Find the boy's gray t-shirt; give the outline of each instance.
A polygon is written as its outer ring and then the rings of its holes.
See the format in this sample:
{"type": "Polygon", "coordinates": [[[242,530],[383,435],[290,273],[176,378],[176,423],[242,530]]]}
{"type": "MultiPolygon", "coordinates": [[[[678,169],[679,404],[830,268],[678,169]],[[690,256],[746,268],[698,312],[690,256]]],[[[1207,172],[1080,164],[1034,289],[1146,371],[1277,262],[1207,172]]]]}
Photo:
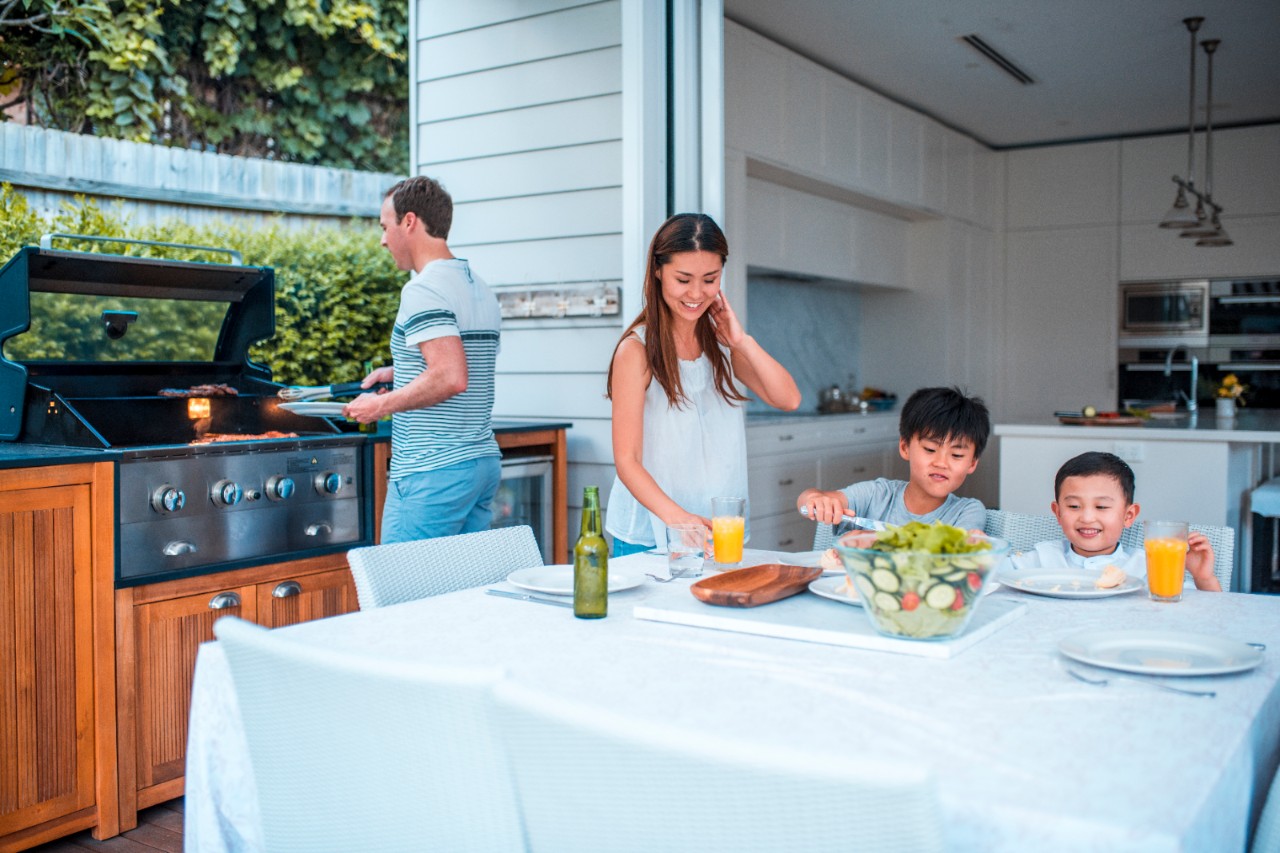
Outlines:
{"type": "MultiPolygon", "coordinates": [[[[902,525],[912,521],[929,522],[940,521],[967,530],[984,528],[986,520],[986,510],[980,500],[949,494],[941,506],[929,513],[918,515],[909,512],[905,506],[904,495],[908,482],[879,478],[874,480],[855,483],[841,490],[847,499],[850,511],[861,517],[894,525],[902,525]]],[[[836,535],[854,529],[853,525],[843,521],[836,529],[836,535]]]]}

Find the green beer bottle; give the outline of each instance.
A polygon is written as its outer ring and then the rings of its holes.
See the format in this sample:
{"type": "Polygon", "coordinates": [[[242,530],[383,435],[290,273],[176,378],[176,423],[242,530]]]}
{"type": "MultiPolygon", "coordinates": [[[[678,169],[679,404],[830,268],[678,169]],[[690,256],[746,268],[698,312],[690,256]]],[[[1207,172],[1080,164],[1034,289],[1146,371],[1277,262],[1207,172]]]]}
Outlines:
{"type": "Polygon", "coordinates": [[[607,615],[608,564],[608,547],[602,531],[598,486],[586,486],[584,490],[581,532],[574,549],[574,615],[580,618],[601,618],[607,615]]]}

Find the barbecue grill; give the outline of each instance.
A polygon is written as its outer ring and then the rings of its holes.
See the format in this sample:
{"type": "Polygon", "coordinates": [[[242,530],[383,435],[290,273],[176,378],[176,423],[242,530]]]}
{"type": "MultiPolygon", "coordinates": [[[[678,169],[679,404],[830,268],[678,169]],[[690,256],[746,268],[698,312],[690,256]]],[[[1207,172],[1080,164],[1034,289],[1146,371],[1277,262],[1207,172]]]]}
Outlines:
{"type": "MultiPolygon", "coordinates": [[[[237,253],[229,252],[231,263],[179,261],[52,249],[52,239],[71,235],[45,235],[39,247],[24,247],[0,271],[0,440],[110,450],[118,460],[116,582],[124,586],[346,550],[372,541],[372,520],[364,497],[371,494],[369,450],[361,433],[348,431],[339,420],[299,416],[281,408],[269,367],[250,361],[249,347],[275,332],[273,269],[243,265],[237,253]]],[[[177,246],[111,238],[109,242],[177,246]]]]}

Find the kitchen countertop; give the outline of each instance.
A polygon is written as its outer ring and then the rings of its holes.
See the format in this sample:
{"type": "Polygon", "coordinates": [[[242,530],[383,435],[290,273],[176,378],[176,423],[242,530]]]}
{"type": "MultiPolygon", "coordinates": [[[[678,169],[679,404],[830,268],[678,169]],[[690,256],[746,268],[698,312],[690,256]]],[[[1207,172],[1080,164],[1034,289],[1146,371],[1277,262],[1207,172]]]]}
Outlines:
{"type": "Polygon", "coordinates": [[[993,431],[996,436],[1044,437],[1078,437],[1085,434],[1091,434],[1125,440],[1162,440],[1258,444],[1263,443],[1280,443],[1280,410],[1240,410],[1233,419],[1218,419],[1211,408],[1192,415],[1169,419],[1153,419],[1140,426],[1096,426],[1064,425],[1051,418],[1035,422],[995,424],[993,431]]]}
{"type": "MultiPolygon", "coordinates": [[[[0,469],[31,467],[41,467],[85,462],[116,461],[120,455],[119,449],[104,449],[47,445],[0,441],[0,469]]],[[[495,433],[507,434],[552,429],[569,429],[573,423],[566,421],[535,421],[495,420],[492,425],[495,433]]],[[[377,433],[366,436],[371,442],[390,441],[390,424],[385,424],[377,433]]]]}
{"type": "Polygon", "coordinates": [[[782,412],[778,411],[752,412],[748,411],[746,415],[746,426],[785,423],[792,423],[800,421],[834,421],[842,419],[891,419],[897,421],[899,414],[897,410],[869,412],[865,414],[854,412],[825,414],[811,411],[782,412]]]}

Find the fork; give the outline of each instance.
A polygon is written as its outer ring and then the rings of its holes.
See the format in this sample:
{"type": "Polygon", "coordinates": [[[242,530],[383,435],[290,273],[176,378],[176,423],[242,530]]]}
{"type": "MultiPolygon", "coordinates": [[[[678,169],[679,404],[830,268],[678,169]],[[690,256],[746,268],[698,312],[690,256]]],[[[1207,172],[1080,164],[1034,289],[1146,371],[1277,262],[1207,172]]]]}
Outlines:
{"type": "Polygon", "coordinates": [[[651,573],[646,572],[645,574],[652,579],[659,583],[666,583],[674,580],[683,577],[689,569],[686,567],[667,577],[661,577],[651,573]]]}
{"type": "MultiPolygon", "coordinates": [[[[1117,673],[1109,673],[1111,677],[1124,679],[1173,692],[1191,696],[1212,698],[1216,696],[1216,692],[1189,689],[1176,687],[1155,681],[1150,681],[1134,676],[1117,673]]],[[[1065,671],[1072,677],[1084,683],[1096,686],[1106,686],[1110,683],[1108,678],[1094,677],[1087,676],[1077,670],[1064,666],[1065,671]]]]}

